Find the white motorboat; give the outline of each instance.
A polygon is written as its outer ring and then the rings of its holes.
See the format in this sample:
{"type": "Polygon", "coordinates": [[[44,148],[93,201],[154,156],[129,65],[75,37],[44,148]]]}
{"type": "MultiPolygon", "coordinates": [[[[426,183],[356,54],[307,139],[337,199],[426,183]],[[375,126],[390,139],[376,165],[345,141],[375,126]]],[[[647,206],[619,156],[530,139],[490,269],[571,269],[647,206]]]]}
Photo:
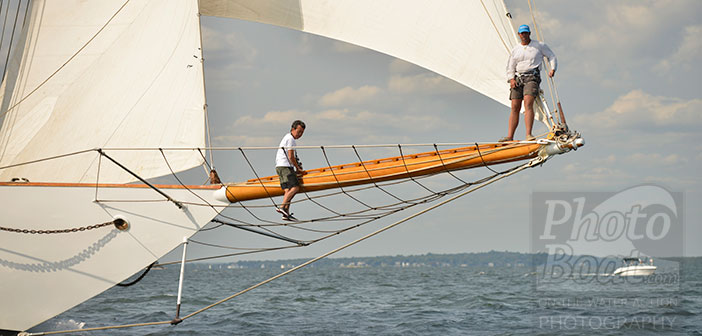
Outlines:
{"type": "Polygon", "coordinates": [[[653,265],[653,259],[649,259],[649,263],[645,264],[640,258],[624,258],[623,261],[624,266],[617,268],[612,275],[615,276],[647,276],[651,275],[656,271],[657,267],[653,265]]]}

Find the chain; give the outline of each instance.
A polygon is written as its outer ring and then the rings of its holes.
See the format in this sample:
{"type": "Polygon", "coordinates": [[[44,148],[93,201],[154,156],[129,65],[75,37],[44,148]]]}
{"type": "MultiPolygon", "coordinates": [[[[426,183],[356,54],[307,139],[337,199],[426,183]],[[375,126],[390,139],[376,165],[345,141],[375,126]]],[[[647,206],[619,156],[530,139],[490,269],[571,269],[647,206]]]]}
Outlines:
{"type": "Polygon", "coordinates": [[[114,220],[109,222],[76,228],[65,229],[51,230],[18,229],[14,228],[0,227],[0,231],[7,231],[16,233],[33,234],[50,234],[67,233],[85,231],[99,228],[107,226],[114,225],[115,224],[114,220]]]}

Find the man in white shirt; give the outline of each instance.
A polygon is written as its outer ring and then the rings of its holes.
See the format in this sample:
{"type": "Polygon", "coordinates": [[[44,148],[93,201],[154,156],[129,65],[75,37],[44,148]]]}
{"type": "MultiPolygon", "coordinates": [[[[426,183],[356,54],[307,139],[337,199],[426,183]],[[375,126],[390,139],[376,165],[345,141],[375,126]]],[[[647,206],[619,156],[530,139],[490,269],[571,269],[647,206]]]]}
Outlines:
{"type": "Polygon", "coordinates": [[[508,135],[498,141],[513,141],[515,131],[519,122],[519,113],[523,101],[525,109],[526,140],[534,140],[532,129],[534,118],[533,102],[539,93],[539,85],[541,81],[540,74],[540,67],[544,56],[547,58],[552,70],[548,72],[549,77],[553,77],[557,67],[557,63],[556,56],[547,45],[541,42],[530,39],[530,30],[528,25],[521,25],[518,30],[519,36],[522,43],[514,47],[509,58],[507,68],[507,79],[510,84],[511,113],[509,118],[508,135]]]}
{"type": "Polygon", "coordinates": [[[296,221],[296,219],[290,211],[290,203],[295,194],[300,191],[300,183],[297,175],[304,175],[307,173],[302,170],[302,166],[298,159],[294,147],[297,145],[295,140],[300,138],[303,134],[306,126],[305,123],[299,120],[296,120],[292,123],[290,132],[284,136],[280,143],[279,148],[276,154],[276,172],[279,177],[281,187],[284,191],[284,195],[283,202],[280,208],[276,208],[276,211],[282,214],[284,220],[296,221]]]}

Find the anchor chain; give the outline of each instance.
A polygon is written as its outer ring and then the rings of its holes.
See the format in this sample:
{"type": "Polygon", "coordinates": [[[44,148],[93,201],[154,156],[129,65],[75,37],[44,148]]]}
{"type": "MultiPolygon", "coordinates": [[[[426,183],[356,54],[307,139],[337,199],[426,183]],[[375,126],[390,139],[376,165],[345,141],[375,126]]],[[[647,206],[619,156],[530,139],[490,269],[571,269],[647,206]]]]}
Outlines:
{"type": "Polygon", "coordinates": [[[118,229],[126,223],[123,219],[118,218],[112,221],[99,224],[92,225],[74,228],[65,229],[47,230],[22,229],[3,227],[0,226],[0,231],[5,231],[17,233],[30,234],[53,234],[68,233],[86,231],[96,229],[107,226],[115,225],[118,229]]]}

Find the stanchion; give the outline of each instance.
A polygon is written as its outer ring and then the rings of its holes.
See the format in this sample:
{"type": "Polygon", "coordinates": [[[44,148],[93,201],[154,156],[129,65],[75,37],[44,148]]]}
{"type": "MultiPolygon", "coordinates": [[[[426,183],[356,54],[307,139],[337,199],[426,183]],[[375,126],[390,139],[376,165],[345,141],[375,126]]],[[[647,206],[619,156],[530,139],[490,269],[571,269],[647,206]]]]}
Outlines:
{"type": "Polygon", "coordinates": [[[183,287],[184,272],[186,256],[187,247],[188,241],[187,237],[183,237],[183,251],[181,265],[179,281],[177,300],[176,314],[174,319],[171,322],[172,325],[175,325],[183,321],[179,316],[181,304],[182,287],[183,287]]]}

